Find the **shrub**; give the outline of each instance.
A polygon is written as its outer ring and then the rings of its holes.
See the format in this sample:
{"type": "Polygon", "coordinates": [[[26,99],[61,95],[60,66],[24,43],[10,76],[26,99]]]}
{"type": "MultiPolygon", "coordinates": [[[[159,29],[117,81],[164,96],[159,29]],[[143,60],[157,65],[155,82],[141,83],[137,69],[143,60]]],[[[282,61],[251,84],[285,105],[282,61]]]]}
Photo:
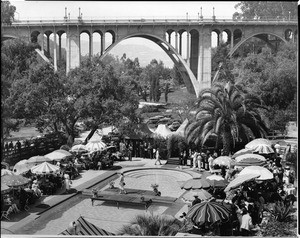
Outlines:
{"type": "Polygon", "coordinates": [[[274,218],[271,217],[269,221],[264,225],[262,227],[261,232],[262,236],[274,237],[278,236],[281,237],[285,237],[290,236],[297,237],[296,230],[297,226],[297,222],[296,221],[290,222],[280,222],[274,218]]]}

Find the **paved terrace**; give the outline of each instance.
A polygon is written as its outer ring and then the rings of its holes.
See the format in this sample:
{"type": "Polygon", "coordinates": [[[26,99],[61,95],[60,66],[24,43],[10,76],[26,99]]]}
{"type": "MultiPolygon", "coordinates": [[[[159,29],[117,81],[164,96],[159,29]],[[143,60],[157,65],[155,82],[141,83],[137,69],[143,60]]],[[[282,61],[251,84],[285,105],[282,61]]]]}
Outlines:
{"type": "MultiPolygon", "coordinates": [[[[24,230],[32,222],[51,209],[77,195],[76,191],[80,193],[80,192],[97,184],[98,187],[102,187],[106,186],[109,180],[115,180],[117,177],[117,173],[123,172],[136,168],[170,168],[177,169],[175,165],[165,165],[166,161],[162,160],[162,165],[154,165],[154,159],[133,158],[133,161],[124,161],[116,162],[114,166],[115,170],[85,170],[81,172],[79,177],[73,180],[72,187],[74,191],[67,195],[63,190],[59,190],[55,195],[42,196],[35,204],[30,205],[29,212],[23,211],[17,214],[11,214],[10,222],[5,219],[1,220],[1,234],[20,234],[20,231],[24,230]]],[[[187,205],[179,202],[176,202],[168,207],[163,213],[177,217],[184,211],[187,209],[187,205]]],[[[179,171],[185,171],[194,177],[199,175],[199,173],[194,171],[188,166],[183,166],[181,169],[177,168],[179,171]]],[[[57,235],[58,232],[53,227],[53,235],[57,235]]],[[[70,222],[78,217],[73,217],[66,222],[70,222]]],[[[62,232],[66,227],[61,227],[62,232]]]]}

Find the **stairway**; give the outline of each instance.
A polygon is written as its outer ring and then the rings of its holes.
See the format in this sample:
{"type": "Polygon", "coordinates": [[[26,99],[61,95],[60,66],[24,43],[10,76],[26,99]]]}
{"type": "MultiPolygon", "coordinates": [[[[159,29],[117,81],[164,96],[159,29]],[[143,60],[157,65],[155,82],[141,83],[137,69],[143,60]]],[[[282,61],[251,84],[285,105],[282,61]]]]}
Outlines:
{"type": "Polygon", "coordinates": [[[180,161],[178,157],[174,157],[172,158],[168,158],[168,159],[166,164],[170,165],[168,164],[176,165],[180,165],[180,161]]]}

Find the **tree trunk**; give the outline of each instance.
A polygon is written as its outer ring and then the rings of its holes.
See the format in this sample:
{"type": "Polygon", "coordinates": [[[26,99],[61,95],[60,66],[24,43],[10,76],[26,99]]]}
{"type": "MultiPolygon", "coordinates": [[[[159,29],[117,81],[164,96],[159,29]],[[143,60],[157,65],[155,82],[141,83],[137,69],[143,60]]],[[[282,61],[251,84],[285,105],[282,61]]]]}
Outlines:
{"type": "Polygon", "coordinates": [[[231,146],[231,134],[229,130],[228,132],[225,128],[225,130],[222,137],[223,145],[223,154],[221,155],[225,155],[228,156],[230,154],[231,146]]]}

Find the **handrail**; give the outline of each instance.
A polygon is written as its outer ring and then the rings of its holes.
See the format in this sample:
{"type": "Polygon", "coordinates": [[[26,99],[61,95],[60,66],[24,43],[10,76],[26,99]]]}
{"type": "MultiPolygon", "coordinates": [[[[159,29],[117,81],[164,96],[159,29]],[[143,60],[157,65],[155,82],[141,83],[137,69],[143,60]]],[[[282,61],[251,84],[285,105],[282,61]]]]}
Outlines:
{"type": "Polygon", "coordinates": [[[205,19],[175,19],[151,19],[142,18],[138,19],[92,19],[88,20],[82,19],[83,20],[75,19],[59,20],[55,19],[49,20],[22,20],[14,21],[11,25],[7,24],[1,24],[4,26],[18,26],[22,25],[49,24],[58,24],[56,25],[65,24],[79,24],[77,23],[86,24],[130,24],[139,23],[145,24],[149,23],[153,24],[154,22],[157,24],[164,23],[164,24],[168,23],[172,24],[172,23],[176,24],[180,23],[187,24],[195,23],[194,24],[200,23],[198,24],[205,23],[243,23],[256,23],[254,24],[261,23],[261,24],[268,23],[288,23],[293,24],[298,23],[298,19],[264,19],[248,20],[240,19],[242,20],[222,19],[209,19],[211,18],[205,19]]]}

